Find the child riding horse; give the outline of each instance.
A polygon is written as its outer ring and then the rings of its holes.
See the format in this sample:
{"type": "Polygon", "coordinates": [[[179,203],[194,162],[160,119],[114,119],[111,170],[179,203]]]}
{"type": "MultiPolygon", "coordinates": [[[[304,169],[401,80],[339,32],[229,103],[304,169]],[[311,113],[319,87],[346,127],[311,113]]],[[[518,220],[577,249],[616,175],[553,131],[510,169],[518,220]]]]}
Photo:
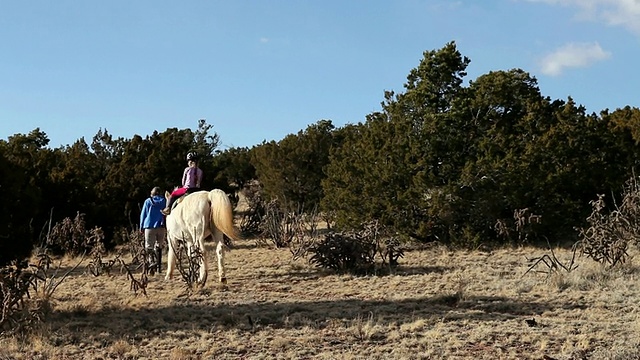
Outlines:
{"type": "Polygon", "coordinates": [[[188,165],[183,172],[182,183],[182,187],[175,189],[171,194],[166,207],[161,211],[165,215],[169,215],[173,204],[177,199],[183,195],[199,191],[203,175],[203,171],[197,166],[198,158],[198,154],[195,152],[189,152],[186,157],[188,165]]]}

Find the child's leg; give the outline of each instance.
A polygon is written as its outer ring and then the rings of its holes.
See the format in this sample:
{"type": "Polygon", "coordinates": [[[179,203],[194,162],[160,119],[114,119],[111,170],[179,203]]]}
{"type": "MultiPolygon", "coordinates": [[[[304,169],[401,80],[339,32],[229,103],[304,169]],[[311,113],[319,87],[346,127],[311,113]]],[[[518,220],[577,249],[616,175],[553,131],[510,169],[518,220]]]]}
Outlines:
{"type": "Polygon", "coordinates": [[[166,207],[165,208],[162,212],[163,214],[168,215],[170,214],[173,204],[180,196],[184,195],[187,190],[186,188],[177,188],[172,192],[166,207]]]}

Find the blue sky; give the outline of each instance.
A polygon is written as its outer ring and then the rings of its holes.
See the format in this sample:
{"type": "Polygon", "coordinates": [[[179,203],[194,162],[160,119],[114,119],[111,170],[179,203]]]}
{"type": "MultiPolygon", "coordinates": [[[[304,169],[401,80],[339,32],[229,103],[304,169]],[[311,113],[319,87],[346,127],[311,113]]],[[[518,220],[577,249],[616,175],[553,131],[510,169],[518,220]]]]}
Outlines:
{"type": "Polygon", "coordinates": [[[400,92],[410,70],[418,66],[424,51],[441,49],[448,41],[455,41],[460,52],[471,59],[465,84],[490,71],[521,68],[537,78],[542,95],[557,99],[572,98],[591,112],[638,105],[640,42],[640,2],[631,0],[350,0],[296,1],[273,0],[183,1],[147,0],[125,1],[36,0],[24,1],[0,0],[0,139],[39,128],[49,136],[51,148],[71,144],[83,136],[88,143],[101,127],[117,137],[144,136],[173,127],[195,129],[198,119],[204,118],[220,136],[222,148],[251,146],[295,133],[322,119],[331,119],[336,126],[364,121],[366,114],[379,110],[385,89],[400,92]]]}

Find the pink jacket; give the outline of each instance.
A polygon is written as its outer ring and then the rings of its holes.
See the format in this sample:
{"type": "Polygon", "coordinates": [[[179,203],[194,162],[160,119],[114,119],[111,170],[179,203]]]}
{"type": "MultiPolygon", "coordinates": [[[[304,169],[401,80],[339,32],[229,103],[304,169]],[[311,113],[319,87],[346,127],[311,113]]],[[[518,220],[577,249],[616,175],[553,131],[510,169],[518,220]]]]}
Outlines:
{"type": "Polygon", "coordinates": [[[182,180],[182,184],[184,188],[200,188],[203,175],[203,171],[197,167],[187,167],[184,171],[182,180]]]}

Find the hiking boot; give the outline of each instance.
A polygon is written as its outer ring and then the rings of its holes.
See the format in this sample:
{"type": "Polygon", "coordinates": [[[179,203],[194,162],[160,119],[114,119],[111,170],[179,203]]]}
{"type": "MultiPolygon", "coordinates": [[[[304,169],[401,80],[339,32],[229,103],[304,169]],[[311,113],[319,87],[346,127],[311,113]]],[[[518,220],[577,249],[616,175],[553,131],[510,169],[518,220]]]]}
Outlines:
{"type": "Polygon", "coordinates": [[[162,248],[158,247],[157,249],[156,247],[157,263],[157,267],[156,271],[159,273],[161,272],[162,268],[162,248]]]}

